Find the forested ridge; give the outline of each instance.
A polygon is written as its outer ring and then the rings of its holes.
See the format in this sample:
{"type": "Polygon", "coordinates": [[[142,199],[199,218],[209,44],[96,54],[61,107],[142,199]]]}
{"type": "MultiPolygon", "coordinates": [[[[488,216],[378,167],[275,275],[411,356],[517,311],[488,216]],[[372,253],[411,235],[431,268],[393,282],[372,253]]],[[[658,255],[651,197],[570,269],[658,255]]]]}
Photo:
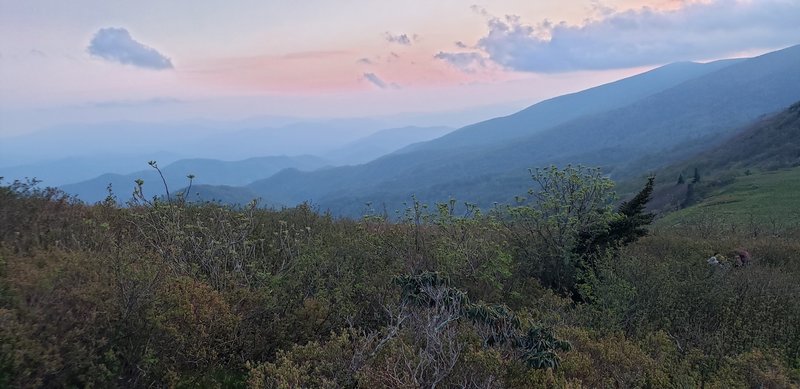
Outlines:
{"type": "Polygon", "coordinates": [[[0,387],[95,387],[438,388],[623,387],[783,388],[800,386],[800,232],[795,225],[769,230],[711,222],[682,226],[678,229],[654,227],[646,206],[652,191],[653,179],[641,181],[638,196],[618,200],[613,183],[598,170],[578,166],[531,170],[531,190],[512,203],[486,210],[456,201],[425,205],[412,198],[396,215],[368,208],[363,219],[336,218],[308,204],[281,210],[186,202],[179,193],[167,198],[147,198],[139,186],[131,203],[119,204],[111,192],[104,202],[88,206],[56,190],[18,181],[0,186],[0,387]],[[743,250],[751,258],[745,265],[734,260],[743,250]],[[720,258],[720,266],[706,263],[712,254],[720,258]]]}

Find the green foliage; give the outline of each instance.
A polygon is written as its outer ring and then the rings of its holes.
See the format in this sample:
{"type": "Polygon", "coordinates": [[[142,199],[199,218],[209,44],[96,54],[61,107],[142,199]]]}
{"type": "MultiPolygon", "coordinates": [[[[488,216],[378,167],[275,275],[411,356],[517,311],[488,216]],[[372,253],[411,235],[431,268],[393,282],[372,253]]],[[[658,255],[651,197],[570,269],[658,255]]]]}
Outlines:
{"type": "Polygon", "coordinates": [[[395,277],[393,281],[402,288],[400,296],[402,302],[410,304],[417,307],[427,307],[437,303],[441,303],[448,306],[469,302],[465,292],[450,287],[450,280],[437,273],[429,272],[425,272],[418,275],[407,275],[395,277]],[[444,291],[441,295],[433,296],[430,290],[438,290],[444,291]]]}
{"type": "Polygon", "coordinates": [[[453,320],[467,319],[477,326],[485,346],[506,346],[512,350],[516,357],[530,367],[537,369],[556,369],[560,363],[556,350],[568,351],[570,347],[568,342],[557,339],[550,328],[535,326],[523,321],[512,311],[503,305],[489,305],[471,303],[466,293],[451,287],[449,280],[436,273],[427,272],[417,275],[396,277],[395,282],[402,287],[401,301],[416,307],[452,309],[453,320]]]}
{"type": "Polygon", "coordinates": [[[483,214],[473,205],[457,206],[455,201],[428,207],[415,199],[398,223],[376,216],[357,221],[322,215],[308,205],[278,211],[204,203],[143,199],[122,208],[113,200],[88,207],[52,189],[38,189],[33,182],[0,185],[0,387],[484,387],[488,388],[577,387],[792,387],[800,384],[800,300],[797,231],[776,226],[776,234],[757,234],[719,224],[692,224],[676,230],[661,227],[644,236],[651,217],[645,210],[652,180],[637,195],[614,210],[611,183],[600,172],[584,168],[550,169],[534,176],[544,184],[524,203],[483,214]],[[725,254],[744,247],[754,256],[750,267],[710,269],[704,260],[715,251],[725,254]],[[587,299],[563,297],[570,288],[587,299]]]}
{"type": "Polygon", "coordinates": [[[571,347],[570,343],[556,338],[551,329],[547,329],[539,327],[533,327],[528,329],[527,333],[519,341],[519,347],[523,349],[522,358],[527,366],[538,369],[554,369],[558,367],[561,362],[555,350],[569,351],[571,347]]]}
{"type": "Polygon", "coordinates": [[[565,354],[562,366],[565,374],[571,381],[587,387],[670,387],[668,373],[676,366],[661,365],[634,342],[617,333],[604,336],[599,336],[586,329],[572,328],[566,328],[563,335],[574,345],[573,350],[565,354]]]}
{"type": "Polygon", "coordinates": [[[539,188],[529,190],[530,200],[521,198],[520,203],[530,203],[507,209],[508,228],[513,243],[529,261],[523,271],[539,280],[546,286],[580,301],[586,301],[593,298],[592,285],[603,282],[600,270],[609,260],[613,260],[619,248],[632,243],[648,233],[646,227],[654,220],[654,214],[644,211],[653,191],[654,177],[649,178],[644,188],[630,200],[622,203],[616,212],[610,207],[615,198],[612,181],[606,177],[597,169],[568,166],[562,170],[555,167],[535,171],[532,176],[539,188]]]}
{"type": "Polygon", "coordinates": [[[733,358],[728,357],[723,362],[721,368],[712,375],[708,388],[751,388],[755,387],[768,388],[787,388],[796,386],[799,377],[797,373],[792,374],[774,353],[754,349],[754,350],[741,354],[733,358]]]}
{"type": "Polygon", "coordinates": [[[655,176],[650,176],[644,188],[632,199],[622,203],[619,207],[618,212],[624,217],[625,222],[618,226],[612,226],[611,230],[614,234],[619,236],[618,240],[624,244],[629,244],[646,235],[648,231],[644,228],[651,223],[655,216],[653,213],[647,213],[644,211],[647,204],[650,200],[653,192],[654,182],[655,176]]]}
{"type": "MultiPolygon", "coordinates": [[[[645,212],[645,208],[652,195],[654,182],[654,177],[651,176],[642,190],[630,200],[620,204],[616,214],[604,227],[580,232],[580,241],[576,248],[577,252],[589,257],[605,253],[609,250],[628,245],[648,234],[647,228],[653,221],[655,217],[654,213],[645,212]]],[[[595,261],[590,261],[594,271],[597,266],[595,261]]]]}
{"type": "Polygon", "coordinates": [[[340,335],[333,335],[330,340],[323,342],[310,342],[302,346],[294,345],[288,350],[280,351],[275,358],[275,362],[266,363],[257,365],[247,363],[248,373],[248,388],[296,388],[300,387],[327,388],[347,388],[356,387],[357,378],[351,364],[356,352],[355,348],[361,340],[354,334],[344,333],[340,335]]]}
{"type": "Polygon", "coordinates": [[[546,286],[579,299],[578,285],[586,270],[586,257],[578,251],[582,243],[582,236],[595,236],[608,230],[609,224],[616,216],[611,207],[614,198],[613,183],[598,169],[567,166],[564,170],[553,166],[547,169],[538,169],[532,172],[532,178],[539,188],[528,191],[530,198],[517,200],[521,205],[507,209],[507,228],[516,247],[527,260],[523,271],[537,278],[546,286]]]}

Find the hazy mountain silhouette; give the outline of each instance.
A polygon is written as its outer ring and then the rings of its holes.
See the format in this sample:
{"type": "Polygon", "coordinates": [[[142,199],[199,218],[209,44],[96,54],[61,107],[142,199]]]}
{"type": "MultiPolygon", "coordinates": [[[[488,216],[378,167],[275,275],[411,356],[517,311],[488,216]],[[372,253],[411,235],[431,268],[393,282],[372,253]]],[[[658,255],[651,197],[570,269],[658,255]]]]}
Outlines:
{"type": "Polygon", "coordinates": [[[114,172],[125,174],[140,170],[145,165],[146,161],[155,160],[168,164],[178,160],[181,156],[164,152],[145,154],[117,154],[113,155],[103,154],[96,154],[91,156],[71,157],[45,161],[24,165],[0,167],[0,177],[7,181],[11,181],[15,179],[34,178],[42,181],[42,185],[49,186],[59,186],[91,179],[107,172],[114,172]]]}
{"type": "Polygon", "coordinates": [[[141,155],[167,151],[173,154],[182,156],[197,155],[198,150],[188,139],[206,139],[221,131],[215,127],[205,126],[192,122],[168,123],[121,121],[87,124],[66,124],[48,128],[33,133],[5,138],[0,143],[0,162],[15,161],[17,165],[36,163],[41,161],[77,157],[91,157],[95,155],[141,155]]]}
{"type": "MultiPolygon", "coordinates": [[[[241,186],[260,179],[266,178],[285,168],[295,168],[306,171],[315,169],[331,164],[354,164],[366,162],[416,142],[433,139],[453,130],[447,127],[404,127],[381,130],[365,137],[360,138],[326,154],[326,159],[311,156],[293,157],[262,157],[233,162],[229,162],[212,159],[182,159],[170,164],[163,169],[169,185],[174,189],[185,186],[187,173],[195,173],[198,186],[205,185],[204,199],[216,192],[209,187],[216,185],[241,186]]],[[[110,183],[116,188],[124,187],[127,195],[128,189],[136,178],[147,178],[148,182],[161,180],[154,171],[146,170],[128,174],[111,173],[119,163],[109,165],[94,159],[95,164],[88,171],[95,173],[87,177],[87,170],[80,170],[89,163],[76,163],[90,158],[71,158],[49,164],[40,164],[12,169],[0,169],[9,178],[26,177],[21,172],[34,172],[53,169],[53,174],[46,174],[45,183],[49,185],[60,185],[70,193],[78,195],[83,200],[92,202],[104,199],[107,194],[106,186],[110,183]],[[55,171],[60,172],[61,176],[56,176],[55,171]]],[[[287,132],[285,137],[276,136],[272,143],[290,142],[299,135],[287,132]]],[[[294,127],[301,136],[309,135],[309,126],[294,127]]],[[[330,127],[314,127],[315,131],[335,134],[335,130],[330,127]]],[[[141,168],[149,158],[141,157],[135,165],[141,168]]],[[[235,192],[234,188],[218,192],[222,195],[229,195],[235,192]]],[[[257,136],[245,136],[257,144],[257,136]]],[[[166,193],[158,188],[152,188],[159,194],[166,193]]],[[[240,199],[246,196],[232,196],[240,199]]],[[[135,169],[126,169],[122,171],[130,171],[135,169]]],[[[231,202],[231,198],[223,197],[231,202]]]]}
{"type": "MultiPolygon", "coordinates": [[[[194,182],[198,187],[218,185],[241,186],[258,179],[268,177],[283,169],[290,168],[313,170],[325,165],[328,161],[312,156],[289,157],[285,156],[274,156],[248,159],[240,161],[224,161],[209,159],[184,159],[161,167],[169,189],[175,191],[186,186],[188,182],[187,175],[191,174],[195,175],[194,182]]],[[[129,200],[137,179],[145,180],[144,191],[148,197],[166,195],[161,178],[155,170],[149,167],[145,170],[123,175],[110,173],[82,182],[62,186],[61,188],[68,193],[78,196],[82,200],[90,203],[103,200],[107,194],[107,187],[110,183],[119,200],[129,200]]],[[[245,192],[243,196],[228,196],[225,201],[238,202],[245,197],[247,202],[254,197],[245,192]]],[[[230,195],[234,191],[216,191],[230,195]]],[[[214,192],[209,188],[205,193],[214,192]]]]}
{"type": "MultiPolygon", "coordinates": [[[[667,164],[704,147],[716,137],[723,137],[761,115],[783,109],[800,98],[800,45],[750,59],[710,63],[711,70],[640,98],[625,106],[583,116],[504,142],[490,142],[482,147],[477,140],[469,147],[445,147],[447,139],[472,130],[462,129],[436,140],[418,145],[360,166],[339,168],[309,173],[288,170],[247,186],[266,199],[288,205],[309,199],[335,211],[353,214],[361,211],[365,202],[385,203],[395,209],[413,193],[426,201],[446,200],[450,196],[490,205],[491,201],[509,201],[513,195],[523,193],[529,182],[526,168],[553,164],[580,163],[603,166],[615,176],[628,175],[667,164]]],[[[509,133],[538,122],[534,117],[525,115],[504,117],[509,133]]],[[[626,83],[649,82],[654,72],[626,79],[626,83]]],[[[583,92],[600,96],[603,86],[583,92]]],[[[675,71],[684,65],[669,65],[661,70],[675,71]]],[[[578,102],[587,97],[571,96],[578,102]]],[[[579,104],[573,110],[586,110],[579,104]]],[[[536,112],[535,106],[524,111],[536,112]]],[[[488,131],[483,136],[490,137],[492,132],[488,131]]],[[[696,66],[687,65],[693,72],[696,66]]]]}
{"type": "Polygon", "coordinates": [[[324,154],[324,157],[339,164],[357,164],[364,163],[416,143],[428,141],[444,135],[453,130],[452,128],[439,126],[440,127],[420,127],[408,126],[410,127],[397,128],[382,130],[370,135],[352,142],[340,148],[324,154]]]}
{"type": "Polygon", "coordinates": [[[294,123],[277,127],[237,127],[250,122],[225,123],[210,121],[204,125],[202,121],[160,122],[145,122],[123,121],[88,124],[70,124],[53,127],[29,134],[3,138],[0,144],[0,166],[37,164],[43,161],[77,157],[82,158],[97,155],[143,155],[166,151],[184,158],[198,156],[217,159],[234,160],[274,155],[319,155],[338,148],[385,128],[382,122],[372,119],[335,119],[294,123]]]}

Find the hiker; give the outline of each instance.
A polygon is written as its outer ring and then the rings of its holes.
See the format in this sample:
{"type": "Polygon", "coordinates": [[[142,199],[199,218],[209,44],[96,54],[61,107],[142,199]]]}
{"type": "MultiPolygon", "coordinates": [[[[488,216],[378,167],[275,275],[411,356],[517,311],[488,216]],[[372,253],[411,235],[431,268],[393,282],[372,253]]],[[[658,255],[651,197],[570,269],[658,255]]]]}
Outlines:
{"type": "Polygon", "coordinates": [[[742,265],[743,266],[748,266],[752,263],[752,258],[750,254],[746,249],[742,248],[739,248],[735,250],[735,254],[738,258],[742,265]]]}
{"type": "Polygon", "coordinates": [[[719,255],[716,251],[707,261],[708,264],[713,266],[717,266],[720,265],[720,262],[717,257],[719,255]]]}
{"type": "Polygon", "coordinates": [[[736,267],[741,267],[743,266],[743,262],[742,258],[738,253],[734,253],[732,256],[733,260],[733,266],[736,267]]]}

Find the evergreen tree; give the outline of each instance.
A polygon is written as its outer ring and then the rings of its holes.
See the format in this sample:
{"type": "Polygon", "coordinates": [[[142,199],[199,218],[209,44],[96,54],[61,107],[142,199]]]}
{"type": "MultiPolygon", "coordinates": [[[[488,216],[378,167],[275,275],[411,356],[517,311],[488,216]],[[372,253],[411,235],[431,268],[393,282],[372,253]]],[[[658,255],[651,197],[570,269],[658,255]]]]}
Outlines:
{"type": "Polygon", "coordinates": [[[692,183],[696,183],[700,181],[700,176],[698,168],[695,167],[694,170],[694,176],[692,182],[692,183]]]}
{"type": "Polygon", "coordinates": [[[646,204],[650,201],[653,190],[655,176],[650,176],[644,188],[632,199],[621,204],[617,211],[617,217],[609,222],[607,230],[591,233],[584,233],[581,237],[581,243],[578,247],[578,253],[584,255],[600,254],[608,248],[623,246],[630,244],[642,237],[647,235],[648,231],[646,227],[654,220],[655,214],[645,211],[646,204]]]}
{"type": "Polygon", "coordinates": [[[645,211],[646,204],[651,200],[654,184],[654,176],[650,176],[644,188],[632,199],[621,204],[618,210],[619,213],[624,216],[621,220],[621,223],[611,222],[610,231],[616,234],[618,241],[625,245],[629,244],[637,240],[641,237],[646,236],[648,232],[646,228],[655,218],[655,214],[645,211]]]}
{"type": "Polygon", "coordinates": [[[679,185],[683,184],[685,183],[685,179],[682,173],[679,176],[677,183],[679,185]]]}

